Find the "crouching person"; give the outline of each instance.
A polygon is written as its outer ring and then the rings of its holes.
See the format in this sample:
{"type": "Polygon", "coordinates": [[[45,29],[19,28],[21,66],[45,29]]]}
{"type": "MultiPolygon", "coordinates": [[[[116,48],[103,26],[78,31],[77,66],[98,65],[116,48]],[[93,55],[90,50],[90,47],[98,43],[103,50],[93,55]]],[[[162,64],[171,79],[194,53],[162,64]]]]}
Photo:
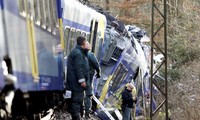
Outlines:
{"type": "Polygon", "coordinates": [[[132,94],[132,90],[134,89],[134,85],[131,83],[129,83],[126,87],[122,93],[122,104],[121,109],[122,107],[122,114],[123,120],[132,120],[132,115],[133,103],[136,103],[136,99],[134,98],[132,94]]]}

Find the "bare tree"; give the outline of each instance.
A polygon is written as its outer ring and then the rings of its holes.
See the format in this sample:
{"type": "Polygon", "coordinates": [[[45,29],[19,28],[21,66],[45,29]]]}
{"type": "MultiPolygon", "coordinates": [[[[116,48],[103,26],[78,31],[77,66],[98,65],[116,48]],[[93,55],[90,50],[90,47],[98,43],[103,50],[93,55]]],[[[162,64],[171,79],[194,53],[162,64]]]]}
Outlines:
{"type": "Polygon", "coordinates": [[[110,2],[110,0],[106,0],[105,2],[105,6],[107,11],[110,11],[110,6],[109,8],[110,2]]]}

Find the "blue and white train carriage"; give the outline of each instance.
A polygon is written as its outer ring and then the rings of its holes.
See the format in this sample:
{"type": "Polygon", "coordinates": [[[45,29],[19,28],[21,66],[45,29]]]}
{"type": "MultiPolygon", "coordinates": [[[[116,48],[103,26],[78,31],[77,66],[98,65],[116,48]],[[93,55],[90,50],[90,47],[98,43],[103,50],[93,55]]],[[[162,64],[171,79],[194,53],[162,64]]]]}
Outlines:
{"type": "MultiPolygon", "coordinates": [[[[106,26],[106,20],[105,16],[82,4],[77,1],[71,0],[30,0],[31,1],[23,0],[14,1],[12,0],[0,0],[1,6],[1,32],[4,33],[0,35],[1,51],[0,53],[2,62],[5,55],[12,61],[10,66],[7,62],[3,62],[8,68],[8,74],[14,75],[17,79],[14,83],[16,93],[13,99],[12,117],[16,117],[21,114],[30,117],[30,114],[36,114],[57,104],[57,103],[62,97],[62,91],[64,88],[64,57],[68,55],[71,50],[76,46],[76,38],[80,35],[87,37],[87,38],[93,46],[92,50],[97,56],[99,53],[99,47],[102,46],[104,35],[104,30],[106,26]],[[15,96],[19,96],[24,99],[24,102],[18,100],[15,96]],[[25,101],[29,103],[27,107],[25,101]],[[15,110],[20,107],[22,109],[15,110]],[[22,111],[30,111],[28,113],[22,111]]],[[[1,92],[5,88],[5,84],[3,76],[2,64],[0,67],[0,83],[1,92]]],[[[8,75],[5,72],[4,76],[8,75]]]]}
{"type": "Polygon", "coordinates": [[[62,90],[64,89],[63,58],[62,52],[60,49],[60,38],[62,38],[59,31],[59,23],[58,10],[62,8],[58,6],[59,0],[52,0],[48,1],[44,0],[29,0],[31,1],[23,0],[0,0],[1,9],[0,20],[0,29],[1,33],[0,38],[0,62],[4,64],[0,64],[0,89],[1,95],[8,95],[9,91],[15,91],[15,95],[13,99],[12,106],[8,113],[12,115],[13,119],[19,116],[24,116],[29,117],[27,118],[32,120],[33,114],[37,114],[54,106],[58,104],[58,101],[62,100],[62,90]],[[4,79],[9,75],[7,74],[11,74],[17,78],[14,84],[15,89],[6,84],[4,79]],[[9,60],[11,60],[11,65],[9,61],[9,60]]]}
{"type": "MultiPolygon", "coordinates": [[[[64,31],[64,53],[66,57],[76,45],[75,38],[80,35],[86,36],[88,41],[92,44],[92,52],[94,52],[99,61],[101,66],[102,74],[101,78],[97,80],[94,77],[94,88],[95,86],[94,94],[100,97],[100,101],[108,108],[119,108],[120,98],[121,91],[123,90],[125,85],[129,82],[133,82],[136,88],[135,95],[138,99],[143,98],[138,101],[136,109],[136,116],[142,114],[140,113],[145,113],[146,105],[148,102],[150,89],[149,82],[149,71],[150,51],[149,47],[143,42],[149,42],[149,38],[147,36],[145,31],[141,29],[134,26],[126,26],[121,22],[117,20],[112,16],[105,11],[100,8],[88,5],[84,5],[75,0],[63,0],[61,6],[62,16],[64,31]]],[[[99,116],[103,119],[108,119],[103,115],[100,109],[99,116]]]]}
{"type": "MultiPolygon", "coordinates": [[[[58,104],[56,103],[62,99],[62,90],[64,89],[65,73],[65,61],[70,52],[76,46],[76,38],[80,35],[85,36],[92,46],[92,52],[94,52],[101,65],[102,75],[98,80],[94,79],[95,85],[95,94],[100,96],[100,101],[107,107],[115,107],[120,97],[119,95],[127,82],[134,82],[135,85],[138,91],[136,95],[144,97],[148,92],[149,88],[148,79],[148,69],[147,56],[144,52],[141,45],[138,41],[147,35],[143,34],[140,38],[135,38],[131,32],[127,32],[131,29],[130,27],[126,29],[123,23],[117,20],[106,12],[93,6],[88,6],[81,3],[77,0],[6,0],[0,0],[1,6],[1,12],[0,16],[2,20],[0,26],[0,30],[5,34],[0,34],[0,62],[2,62],[5,55],[12,61],[12,68],[7,64],[8,68],[14,72],[7,72],[17,77],[17,81],[15,83],[15,88],[21,90],[17,92],[19,93],[23,92],[25,96],[20,97],[26,100],[24,102],[29,102],[28,106],[14,97],[12,116],[16,117],[21,114],[27,117],[33,117],[30,115],[35,114],[52,107],[58,104]],[[21,105],[20,109],[16,110],[19,106],[21,105]],[[112,106],[113,100],[115,104],[112,106]],[[2,23],[5,19],[5,24],[2,23]]],[[[0,64],[0,91],[4,86],[2,67],[0,64]]]]}
{"type": "Polygon", "coordinates": [[[92,52],[94,52],[96,56],[99,56],[99,47],[103,45],[102,44],[104,39],[104,31],[106,27],[106,18],[105,16],[86,6],[75,0],[62,0],[62,6],[61,4],[62,10],[62,16],[64,31],[65,37],[64,35],[65,41],[65,46],[66,50],[65,51],[67,56],[71,50],[75,47],[76,43],[76,38],[80,35],[81,35],[85,36],[92,46],[92,52]]]}

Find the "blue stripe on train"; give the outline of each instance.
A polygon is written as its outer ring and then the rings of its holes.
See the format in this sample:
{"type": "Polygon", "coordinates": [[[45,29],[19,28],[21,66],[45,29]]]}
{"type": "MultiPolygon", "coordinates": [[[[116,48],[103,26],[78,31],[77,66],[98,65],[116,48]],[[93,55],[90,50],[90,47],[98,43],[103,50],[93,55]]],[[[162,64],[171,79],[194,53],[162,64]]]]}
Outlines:
{"type": "Polygon", "coordinates": [[[90,32],[90,27],[86,26],[76,22],[68,20],[69,19],[63,19],[63,25],[66,26],[72,27],[78,29],[82,30],[86,32],[90,32]]]}
{"type": "Polygon", "coordinates": [[[19,15],[19,14],[18,10],[19,12],[17,1],[9,0],[5,0],[4,5],[3,3],[4,7],[4,10],[8,10],[10,12],[15,15],[19,15]]]}
{"type": "Polygon", "coordinates": [[[57,5],[57,12],[58,18],[62,18],[62,11],[61,4],[61,0],[58,0],[56,1],[57,5]]]}
{"type": "Polygon", "coordinates": [[[0,0],[0,6],[2,10],[4,9],[4,5],[3,0],[0,0]]]}
{"type": "Polygon", "coordinates": [[[33,82],[33,78],[31,74],[22,72],[14,72],[14,74],[17,78],[17,83],[15,85],[16,88],[20,88],[23,91],[38,91],[45,90],[43,91],[56,90],[63,90],[64,88],[64,82],[62,77],[47,76],[41,75],[39,77],[39,82],[37,83],[38,82],[33,82]]]}

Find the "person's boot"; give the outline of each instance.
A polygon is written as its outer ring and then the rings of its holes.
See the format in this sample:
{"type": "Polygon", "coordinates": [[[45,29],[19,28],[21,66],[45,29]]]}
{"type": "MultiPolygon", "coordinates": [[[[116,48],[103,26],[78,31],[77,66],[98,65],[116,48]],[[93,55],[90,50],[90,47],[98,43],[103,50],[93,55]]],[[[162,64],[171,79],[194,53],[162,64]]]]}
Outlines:
{"type": "Polygon", "coordinates": [[[91,118],[90,113],[86,112],[85,115],[86,120],[87,119],[91,118]]]}
{"type": "Polygon", "coordinates": [[[84,107],[85,108],[86,107],[82,106],[80,112],[81,117],[84,117],[85,111],[84,107]]]}
{"type": "Polygon", "coordinates": [[[78,116],[72,116],[72,120],[80,120],[82,119],[78,116]]]}

